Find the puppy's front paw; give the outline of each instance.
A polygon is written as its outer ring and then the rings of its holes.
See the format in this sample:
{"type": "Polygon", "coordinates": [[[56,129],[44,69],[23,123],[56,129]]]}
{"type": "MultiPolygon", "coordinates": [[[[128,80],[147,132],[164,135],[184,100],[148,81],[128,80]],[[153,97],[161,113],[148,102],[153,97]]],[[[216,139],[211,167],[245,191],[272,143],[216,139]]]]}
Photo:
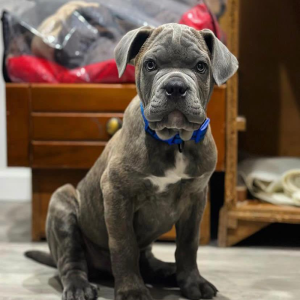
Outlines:
{"type": "Polygon", "coordinates": [[[116,294],[116,300],[153,300],[150,294],[148,289],[145,287],[141,288],[124,290],[118,290],[116,294]]]}
{"type": "Polygon", "coordinates": [[[87,282],[77,282],[71,283],[66,286],[63,291],[62,300],[96,300],[98,297],[98,288],[95,286],[86,281],[87,282]]]}
{"type": "Polygon", "coordinates": [[[177,279],[178,280],[178,284],[180,288],[183,295],[187,298],[192,300],[207,299],[211,299],[216,296],[218,291],[216,287],[200,275],[198,271],[197,272],[193,272],[186,276],[187,275],[179,275],[177,279]]]}

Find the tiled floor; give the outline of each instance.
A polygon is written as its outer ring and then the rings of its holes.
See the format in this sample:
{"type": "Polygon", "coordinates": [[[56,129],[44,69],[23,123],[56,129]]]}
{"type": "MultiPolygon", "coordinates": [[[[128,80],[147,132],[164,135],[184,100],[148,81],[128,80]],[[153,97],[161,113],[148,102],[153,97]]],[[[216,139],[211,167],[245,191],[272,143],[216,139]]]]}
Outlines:
{"type": "MultiPolygon", "coordinates": [[[[216,300],[298,300],[300,296],[300,249],[291,250],[246,248],[232,248],[224,249],[208,246],[199,248],[198,261],[202,274],[215,284],[220,291],[216,300]]],[[[22,254],[29,249],[42,249],[47,251],[46,243],[30,243],[30,208],[29,204],[13,204],[0,202],[0,300],[19,300],[23,299],[38,300],[61,300],[61,287],[57,278],[57,270],[35,263],[25,258],[22,254]]],[[[167,261],[173,261],[175,248],[173,243],[159,243],[154,246],[156,256],[167,261]]],[[[151,288],[151,293],[155,299],[182,299],[178,290],[156,289],[151,288]]],[[[101,295],[100,299],[113,299],[113,289],[110,282],[100,283],[101,295]]]]}

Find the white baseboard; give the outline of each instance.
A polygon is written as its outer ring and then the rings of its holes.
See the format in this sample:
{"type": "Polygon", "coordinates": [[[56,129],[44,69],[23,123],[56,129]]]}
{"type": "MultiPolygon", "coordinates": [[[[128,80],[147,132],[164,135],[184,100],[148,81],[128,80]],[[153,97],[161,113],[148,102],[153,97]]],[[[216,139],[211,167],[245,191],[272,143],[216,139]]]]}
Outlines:
{"type": "Polygon", "coordinates": [[[31,201],[32,196],[31,179],[31,169],[27,168],[2,168],[0,171],[0,201],[31,201]]]}

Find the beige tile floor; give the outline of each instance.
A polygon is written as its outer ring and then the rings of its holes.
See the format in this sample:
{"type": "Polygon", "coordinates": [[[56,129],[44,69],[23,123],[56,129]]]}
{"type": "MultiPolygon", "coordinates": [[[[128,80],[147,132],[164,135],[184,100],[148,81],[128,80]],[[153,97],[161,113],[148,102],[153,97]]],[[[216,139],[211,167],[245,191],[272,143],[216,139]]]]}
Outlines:
{"type": "MultiPolygon", "coordinates": [[[[300,249],[239,248],[220,249],[212,246],[207,246],[199,248],[198,263],[202,274],[215,284],[220,291],[215,300],[300,300],[300,249]]],[[[0,300],[56,300],[61,299],[61,288],[58,280],[56,270],[36,263],[25,258],[22,254],[29,249],[38,249],[47,250],[46,243],[30,243],[30,224],[29,220],[30,210],[29,204],[13,204],[0,202],[0,300]]],[[[167,261],[174,261],[174,254],[175,246],[171,243],[157,243],[154,247],[154,251],[157,257],[167,261]]],[[[177,300],[182,299],[178,290],[174,289],[156,289],[150,288],[152,294],[155,299],[177,300]]],[[[113,299],[113,289],[110,282],[100,283],[101,295],[100,299],[113,299]]]]}

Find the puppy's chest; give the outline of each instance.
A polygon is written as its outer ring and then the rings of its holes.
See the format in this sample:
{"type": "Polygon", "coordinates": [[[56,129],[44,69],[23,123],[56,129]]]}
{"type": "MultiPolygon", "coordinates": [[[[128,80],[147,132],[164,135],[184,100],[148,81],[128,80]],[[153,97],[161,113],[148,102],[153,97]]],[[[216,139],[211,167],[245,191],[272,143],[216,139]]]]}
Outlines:
{"type": "Polygon", "coordinates": [[[146,181],[150,182],[156,194],[166,193],[172,185],[177,184],[188,181],[191,181],[201,175],[197,170],[197,163],[194,161],[194,165],[190,165],[193,163],[190,158],[189,158],[182,153],[176,152],[174,158],[174,165],[166,167],[160,176],[156,175],[155,169],[155,165],[154,165],[152,174],[149,175],[144,178],[146,181]]]}
{"type": "Polygon", "coordinates": [[[169,231],[178,220],[185,209],[191,205],[191,201],[190,194],[201,188],[202,183],[206,186],[208,176],[199,170],[199,162],[196,158],[193,163],[189,156],[179,153],[175,153],[173,163],[169,163],[167,167],[159,175],[155,173],[155,164],[152,168],[154,174],[150,174],[144,178],[147,188],[139,196],[137,202],[138,209],[135,218],[135,229],[139,243],[143,244],[155,239],[165,232],[169,231]]]}
{"type": "Polygon", "coordinates": [[[159,187],[155,186],[144,193],[143,197],[138,197],[139,206],[135,216],[134,224],[135,230],[139,244],[147,245],[164,233],[170,230],[175,223],[177,222],[185,208],[190,205],[190,199],[188,189],[189,183],[182,183],[180,181],[174,184],[168,184],[164,191],[158,192],[161,186],[159,187]]]}

